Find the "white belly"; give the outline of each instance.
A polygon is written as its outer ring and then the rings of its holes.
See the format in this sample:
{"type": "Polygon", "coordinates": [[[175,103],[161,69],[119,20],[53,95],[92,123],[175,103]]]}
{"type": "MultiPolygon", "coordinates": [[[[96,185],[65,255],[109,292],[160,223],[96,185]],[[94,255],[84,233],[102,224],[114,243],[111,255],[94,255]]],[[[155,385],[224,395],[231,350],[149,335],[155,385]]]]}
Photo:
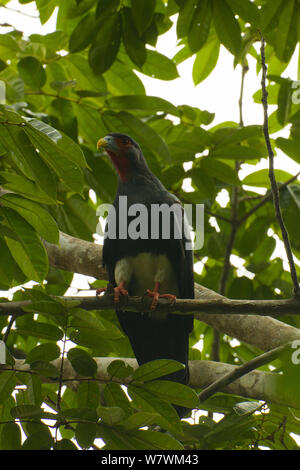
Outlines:
{"type": "Polygon", "coordinates": [[[159,293],[169,293],[178,296],[178,284],[169,259],[164,255],[155,255],[148,253],[141,253],[134,257],[124,258],[116,263],[114,275],[117,285],[122,281],[125,281],[125,287],[131,291],[132,295],[141,296],[149,289],[153,290],[155,282],[160,282],[159,293]]]}

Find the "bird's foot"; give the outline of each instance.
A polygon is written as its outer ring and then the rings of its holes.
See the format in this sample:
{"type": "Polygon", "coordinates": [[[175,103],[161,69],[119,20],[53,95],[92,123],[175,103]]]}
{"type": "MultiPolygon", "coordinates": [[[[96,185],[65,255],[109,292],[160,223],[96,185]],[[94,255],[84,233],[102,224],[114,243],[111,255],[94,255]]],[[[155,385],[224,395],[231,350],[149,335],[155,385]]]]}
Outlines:
{"type": "Polygon", "coordinates": [[[101,293],[106,292],[108,293],[106,294],[113,294],[114,302],[117,303],[118,303],[121,295],[128,296],[128,291],[124,288],[125,284],[124,280],[123,282],[122,280],[119,285],[117,287],[113,287],[110,283],[107,287],[103,288],[100,288],[96,290],[96,294],[98,297],[101,293]]]}
{"type": "Polygon", "coordinates": [[[118,286],[114,288],[114,302],[117,303],[118,303],[121,295],[129,297],[128,296],[128,291],[124,288],[125,284],[125,283],[123,280],[118,286]]]}
{"type": "Polygon", "coordinates": [[[172,305],[173,304],[174,304],[176,300],[176,296],[172,294],[160,294],[155,288],[153,291],[149,289],[148,289],[145,294],[146,295],[153,298],[153,300],[151,306],[151,310],[155,310],[157,306],[159,298],[166,298],[170,300],[172,305]]]}

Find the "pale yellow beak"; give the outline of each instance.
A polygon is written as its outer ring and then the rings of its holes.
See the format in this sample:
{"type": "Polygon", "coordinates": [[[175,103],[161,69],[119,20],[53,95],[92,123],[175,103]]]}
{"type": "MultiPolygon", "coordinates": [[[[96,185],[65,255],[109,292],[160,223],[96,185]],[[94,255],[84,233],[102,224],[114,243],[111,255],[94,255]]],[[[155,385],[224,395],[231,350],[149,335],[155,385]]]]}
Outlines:
{"type": "Polygon", "coordinates": [[[98,140],[97,145],[97,149],[99,150],[101,148],[105,148],[108,144],[108,143],[105,138],[102,138],[98,140]]]}

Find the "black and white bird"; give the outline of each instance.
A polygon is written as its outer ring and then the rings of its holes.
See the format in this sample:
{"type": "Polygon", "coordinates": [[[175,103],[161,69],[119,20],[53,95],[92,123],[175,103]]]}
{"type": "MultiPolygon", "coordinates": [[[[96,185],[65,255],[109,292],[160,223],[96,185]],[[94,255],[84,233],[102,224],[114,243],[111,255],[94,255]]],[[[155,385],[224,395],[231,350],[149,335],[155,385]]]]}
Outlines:
{"type": "MultiPolygon", "coordinates": [[[[149,169],[140,147],[133,139],[126,135],[117,133],[111,133],[98,141],[97,148],[104,148],[111,160],[118,175],[118,187],[114,202],[116,226],[116,237],[110,237],[107,229],[103,249],[103,264],[108,272],[109,281],[114,287],[114,298],[116,303],[121,295],[150,296],[152,300],[151,312],[141,314],[135,312],[117,311],[118,319],[123,330],[128,337],[139,365],[157,359],[171,359],[181,362],[185,368],[162,378],[186,384],[189,380],[188,363],[189,335],[193,328],[193,315],[159,314],[155,310],[159,297],[165,297],[175,302],[176,297],[194,299],[193,252],[185,246],[189,241],[189,234],[183,229],[184,219],[182,215],[182,225],[176,214],[183,214],[183,209],[178,198],[168,192],[161,182],[149,169]],[[126,196],[127,207],[136,208],[135,204],[143,205],[148,215],[142,227],[138,227],[140,232],[147,232],[147,236],[120,236],[120,221],[125,223],[127,229],[135,216],[122,213],[123,207],[120,203],[122,196],[126,196]],[[154,223],[153,209],[164,204],[180,211],[170,211],[170,230],[165,237],[162,230],[163,216],[159,217],[159,227],[157,227],[157,216],[154,223]],[[182,234],[177,230],[181,227],[182,234]]],[[[188,410],[178,406],[174,406],[181,418],[188,410]]]]}

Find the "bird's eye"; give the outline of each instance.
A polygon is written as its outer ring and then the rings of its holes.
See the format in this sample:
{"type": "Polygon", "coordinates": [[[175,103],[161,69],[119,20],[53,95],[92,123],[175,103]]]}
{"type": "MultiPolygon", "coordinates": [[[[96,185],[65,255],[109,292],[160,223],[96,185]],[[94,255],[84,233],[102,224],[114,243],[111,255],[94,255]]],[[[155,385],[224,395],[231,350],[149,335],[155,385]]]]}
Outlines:
{"type": "Polygon", "coordinates": [[[130,144],[130,140],[128,139],[121,139],[120,142],[122,145],[129,145],[130,144]]]}

